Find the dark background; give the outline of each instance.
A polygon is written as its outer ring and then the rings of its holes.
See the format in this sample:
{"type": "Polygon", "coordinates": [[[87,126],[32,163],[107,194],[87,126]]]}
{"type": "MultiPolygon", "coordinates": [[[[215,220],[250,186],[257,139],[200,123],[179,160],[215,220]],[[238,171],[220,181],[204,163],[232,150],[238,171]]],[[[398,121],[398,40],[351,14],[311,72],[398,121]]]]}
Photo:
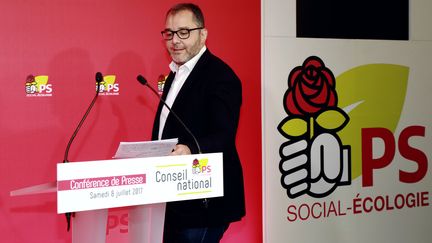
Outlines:
{"type": "Polygon", "coordinates": [[[402,40],[409,40],[409,0],[396,0],[392,1],[386,0],[329,0],[325,1],[321,0],[297,0],[297,37],[320,38],[362,39],[402,40]]]}

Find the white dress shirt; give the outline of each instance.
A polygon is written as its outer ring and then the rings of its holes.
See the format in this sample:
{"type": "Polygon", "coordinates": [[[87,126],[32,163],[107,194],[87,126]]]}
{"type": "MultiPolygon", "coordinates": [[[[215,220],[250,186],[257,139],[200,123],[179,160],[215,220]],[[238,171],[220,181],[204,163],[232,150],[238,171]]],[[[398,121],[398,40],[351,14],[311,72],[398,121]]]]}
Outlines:
{"type": "MultiPolygon", "coordinates": [[[[175,73],[175,76],[165,101],[167,105],[171,108],[177,96],[185,81],[202,55],[206,51],[206,46],[203,46],[197,55],[196,55],[183,65],[179,66],[172,61],[169,65],[171,71],[175,73]]],[[[161,139],[166,120],[169,114],[169,109],[163,106],[160,116],[159,131],[158,138],[161,139]]]]}

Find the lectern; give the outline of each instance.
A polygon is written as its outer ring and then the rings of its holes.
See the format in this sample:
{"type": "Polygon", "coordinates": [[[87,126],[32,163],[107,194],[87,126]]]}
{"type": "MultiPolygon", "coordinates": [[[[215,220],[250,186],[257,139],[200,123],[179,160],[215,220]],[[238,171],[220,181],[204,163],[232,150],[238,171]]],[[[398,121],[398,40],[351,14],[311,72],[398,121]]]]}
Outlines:
{"type": "Polygon", "coordinates": [[[106,229],[108,209],[118,207],[129,207],[129,224],[128,237],[130,243],[151,243],[162,242],[163,228],[166,202],[216,197],[223,196],[223,172],[222,153],[210,153],[191,155],[107,160],[65,163],[57,164],[57,182],[24,188],[11,192],[11,196],[15,196],[51,192],[57,192],[57,213],[75,212],[75,217],[72,218],[72,243],[102,243],[106,241],[106,229]]]}

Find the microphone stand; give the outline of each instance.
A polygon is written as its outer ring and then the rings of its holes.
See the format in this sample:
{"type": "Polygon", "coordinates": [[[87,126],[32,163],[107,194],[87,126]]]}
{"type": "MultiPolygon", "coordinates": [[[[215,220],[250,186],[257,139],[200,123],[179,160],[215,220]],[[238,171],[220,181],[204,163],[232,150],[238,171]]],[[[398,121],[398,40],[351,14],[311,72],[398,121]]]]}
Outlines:
{"type": "MultiPolygon", "coordinates": [[[[170,114],[172,113],[175,117],[185,129],[193,139],[198,150],[199,155],[200,154],[202,153],[201,150],[200,146],[195,136],[194,135],[186,125],[170,107],[166,104],[165,100],[161,97],[160,96],[154,88],[149,85],[147,81],[142,75],[138,75],[137,78],[138,81],[143,85],[147,86],[159,99],[170,112],[170,114]]],[[[208,208],[209,201],[210,200],[206,198],[202,200],[203,206],[206,208],[208,208]]]]}
{"type": "Polygon", "coordinates": [[[164,99],[162,99],[154,88],[149,85],[147,81],[142,75],[138,75],[137,78],[138,81],[142,84],[148,87],[160,100],[164,105],[175,117],[179,122],[185,129],[190,135],[193,139],[196,146],[197,146],[198,152],[200,154],[202,153],[201,150],[200,146],[196,138],[190,130],[178,116],[166,103],[164,99]]]}
{"type": "MultiPolygon", "coordinates": [[[[103,75],[99,72],[97,72],[95,77],[97,84],[96,93],[91,103],[87,109],[84,115],[80,121],[74,132],[69,140],[65,151],[63,163],[67,163],[69,162],[68,158],[68,154],[73,141],[78,133],[84,122],[91,110],[95,103],[97,98],[98,98],[100,89],[100,84],[103,80],[103,75]]],[[[69,213],[65,213],[67,224],[67,231],[71,230],[70,229],[71,221],[71,216],[73,216],[74,218],[75,213],[73,212],[67,212],[69,213]]]]}

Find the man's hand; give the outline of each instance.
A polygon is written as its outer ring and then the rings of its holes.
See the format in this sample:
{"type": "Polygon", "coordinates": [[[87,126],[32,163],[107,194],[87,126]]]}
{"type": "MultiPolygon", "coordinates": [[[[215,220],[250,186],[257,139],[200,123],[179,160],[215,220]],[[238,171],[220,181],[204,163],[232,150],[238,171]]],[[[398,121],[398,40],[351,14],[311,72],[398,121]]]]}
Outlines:
{"type": "Polygon", "coordinates": [[[290,198],[294,198],[306,194],[316,197],[323,197],[329,194],[335,190],[338,185],[351,185],[350,146],[343,146],[335,135],[327,133],[323,133],[315,137],[312,141],[300,140],[295,140],[286,142],[281,145],[280,150],[281,160],[279,164],[279,168],[282,174],[281,181],[282,186],[286,189],[290,198]]]}
{"type": "Polygon", "coordinates": [[[191,151],[188,146],[181,144],[177,144],[174,149],[171,153],[171,155],[190,155],[191,153],[191,151]]]}
{"type": "Polygon", "coordinates": [[[281,159],[279,167],[282,174],[281,182],[283,187],[287,189],[289,196],[294,198],[303,194],[307,193],[310,187],[309,181],[308,180],[310,163],[308,157],[308,153],[307,148],[308,144],[306,140],[300,140],[298,141],[292,141],[284,143],[281,147],[281,159]]]}

